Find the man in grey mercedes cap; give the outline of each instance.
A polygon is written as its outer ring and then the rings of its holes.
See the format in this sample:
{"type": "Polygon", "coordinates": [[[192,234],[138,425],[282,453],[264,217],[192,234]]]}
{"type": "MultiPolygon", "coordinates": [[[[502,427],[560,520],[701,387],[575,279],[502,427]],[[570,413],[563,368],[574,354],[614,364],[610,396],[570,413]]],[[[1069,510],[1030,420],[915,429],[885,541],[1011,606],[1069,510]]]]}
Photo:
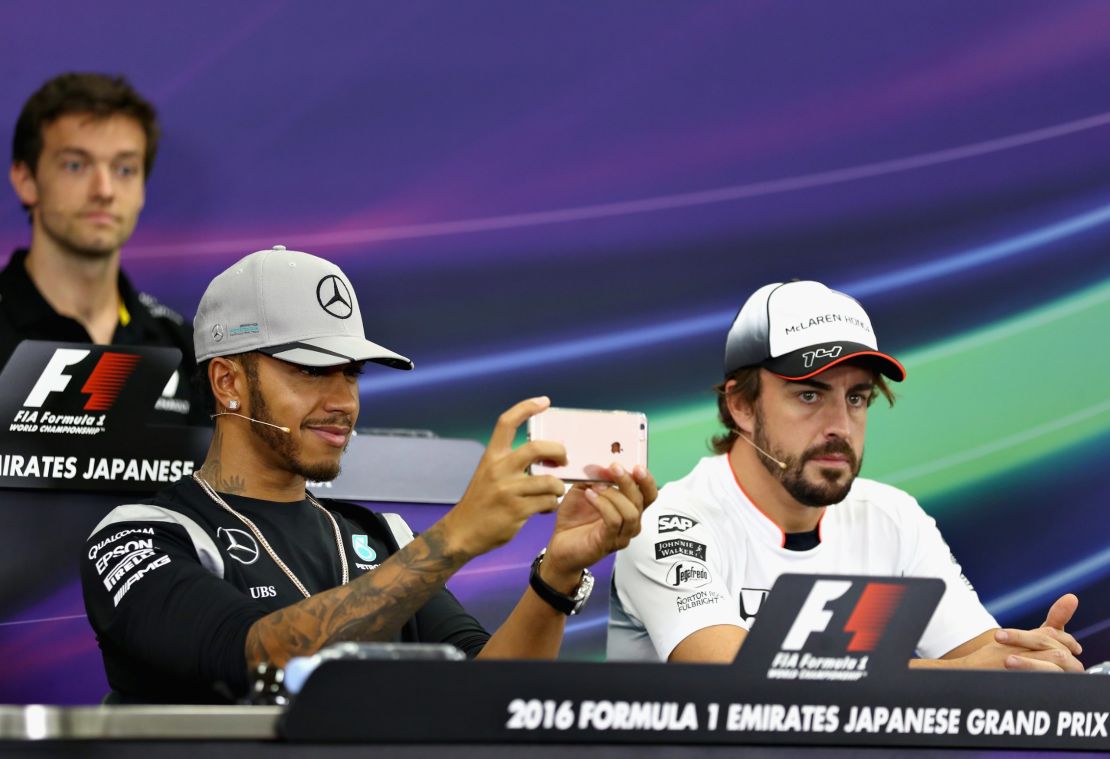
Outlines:
{"type": "Polygon", "coordinates": [[[589,595],[593,580],[586,568],[627,543],[639,530],[641,511],[655,499],[656,487],[648,471],[606,470],[613,487],[573,487],[564,498],[564,484],[554,477],[525,475],[533,461],[565,462],[565,450],[558,442],[532,441],[513,451],[512,440],[520,423],[550,406],[547,397],[524,400],[502,414],[463,498],[438,522],[416,538],[395,515],[377,515],[344,503],[315,499],[305,482],[333,479],[359,414],[358,378],[366,362],[411,370],[410,359],[365,339],[360,311],[350,282],[338,267],[318,257],[277,247],[249,255],[215,278],[202,298],[194,324],[196,354],[212,397],[216,429],[203,467],[146,503],[118,506],[94,529],[82,560],[82,580],[88,616],[96,632],[115,699],[124,702],[214,703],[243,697],[248,687],[248,672],[262,662],[278,665],[337,641],[412,641],[449,643],[479,658],[553,658],[558,652],[567,616],[578,611],[589,595]],[[492,636],[444,589],[444,583],[469,560],[511,540],[531,515],[553,511],[558,515],[547,548],[535,559],[523,598],[492,636]]]}
{"type": "Polygon", "coordinates": [[[919,643],[913,666],[1081,671],[1079,644],[1063,630],[1079,602],[1069,593],[1054,604],[1043,627],[1033,631],[1000,630],[964,577],[933,521],[908,493],[858,476],[862,461],[868,409],[878,395],[894,403],[887,381],[903,381],[906,372],[897,360],[880,351],[868,315],[855,299],[811,280],[769,284],[756,291],[740,310],[726,338],[724,380],[717,388],[719,418],[726,431],[711,442],[715,456],[702,459],[689,475],[664,487],[640,534],[616,559],[608,638],[608,658],[685,662],[728,662],[734,659],[776,578],[783,573],[919,576],[944,579],[946,592],[919,643]]]}

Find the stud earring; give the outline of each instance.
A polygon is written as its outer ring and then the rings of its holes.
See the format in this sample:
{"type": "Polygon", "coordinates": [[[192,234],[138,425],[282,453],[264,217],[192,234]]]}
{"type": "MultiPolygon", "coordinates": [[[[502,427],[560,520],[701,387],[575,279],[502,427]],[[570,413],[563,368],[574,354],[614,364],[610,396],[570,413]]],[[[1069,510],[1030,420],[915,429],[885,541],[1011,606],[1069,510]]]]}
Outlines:
{"type": "Polygon", "coordinates": [[[240,406],[239,400],[235,399],[229,400],[229,409],[233,411],[238,410],[240,406]]]}

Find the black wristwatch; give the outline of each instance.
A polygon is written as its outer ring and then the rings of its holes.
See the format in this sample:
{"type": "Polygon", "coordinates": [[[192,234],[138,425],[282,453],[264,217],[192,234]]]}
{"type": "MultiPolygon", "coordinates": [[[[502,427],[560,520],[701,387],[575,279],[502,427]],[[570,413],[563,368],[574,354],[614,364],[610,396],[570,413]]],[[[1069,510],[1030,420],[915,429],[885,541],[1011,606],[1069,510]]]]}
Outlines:
{"type": "Polygon", "coordinates": [[[579,613],[590,597],[594,583],[594,578],[588,569],[583,569],[583,576],[573,595],[568,595],[558,592],[541,579],[539,569],[546,551],[545,547],[537,556],[532,563],[529,581],[531,587],[537,595],[556,610],[569,616],[579,613]]]}

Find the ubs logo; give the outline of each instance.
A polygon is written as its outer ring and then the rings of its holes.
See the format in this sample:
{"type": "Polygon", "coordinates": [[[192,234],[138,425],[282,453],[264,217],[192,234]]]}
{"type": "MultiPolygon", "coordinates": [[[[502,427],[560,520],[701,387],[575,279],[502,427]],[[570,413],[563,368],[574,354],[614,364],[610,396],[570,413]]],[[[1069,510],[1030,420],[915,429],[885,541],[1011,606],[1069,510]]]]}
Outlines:
{"type": "Polygon", "coordinates": [[[344,281],[338,275],[328,275],[320,280],[317,287],[317,296],[319,304],[328,314],[340,319],[347,319],[353,314],[353,299],[344,281]]]}
{"type": "Polygon", "coordinates": [[[257,543],[251,534],[241,529],[220,527],[217,531],[217,537],[222,541],[227,552],[232,558],[245,565],[253,564],[258,559],[259,551],[257,543]]]}

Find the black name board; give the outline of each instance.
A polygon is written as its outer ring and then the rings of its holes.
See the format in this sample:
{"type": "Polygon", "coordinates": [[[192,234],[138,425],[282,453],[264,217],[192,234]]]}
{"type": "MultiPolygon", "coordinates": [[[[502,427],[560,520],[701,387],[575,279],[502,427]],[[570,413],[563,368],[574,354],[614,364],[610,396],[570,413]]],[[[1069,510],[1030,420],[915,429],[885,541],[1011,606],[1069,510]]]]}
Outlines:
{"type": "Polygon", "coordinates": [[[331,661],[315,671],[280,722],[279,731],[290,741],[400,743],[654,743],[1049,748],[1109,751],[1110,684],[1102,677],[1087,675],[921,670],[908,669],[909,654],[940,597],[941,581],[923,579],[788,575],[779,579],[734,666],[646,663],[331,661]],[[366,688],[367,683],[389,683],[389,688],[366,688]]]}

